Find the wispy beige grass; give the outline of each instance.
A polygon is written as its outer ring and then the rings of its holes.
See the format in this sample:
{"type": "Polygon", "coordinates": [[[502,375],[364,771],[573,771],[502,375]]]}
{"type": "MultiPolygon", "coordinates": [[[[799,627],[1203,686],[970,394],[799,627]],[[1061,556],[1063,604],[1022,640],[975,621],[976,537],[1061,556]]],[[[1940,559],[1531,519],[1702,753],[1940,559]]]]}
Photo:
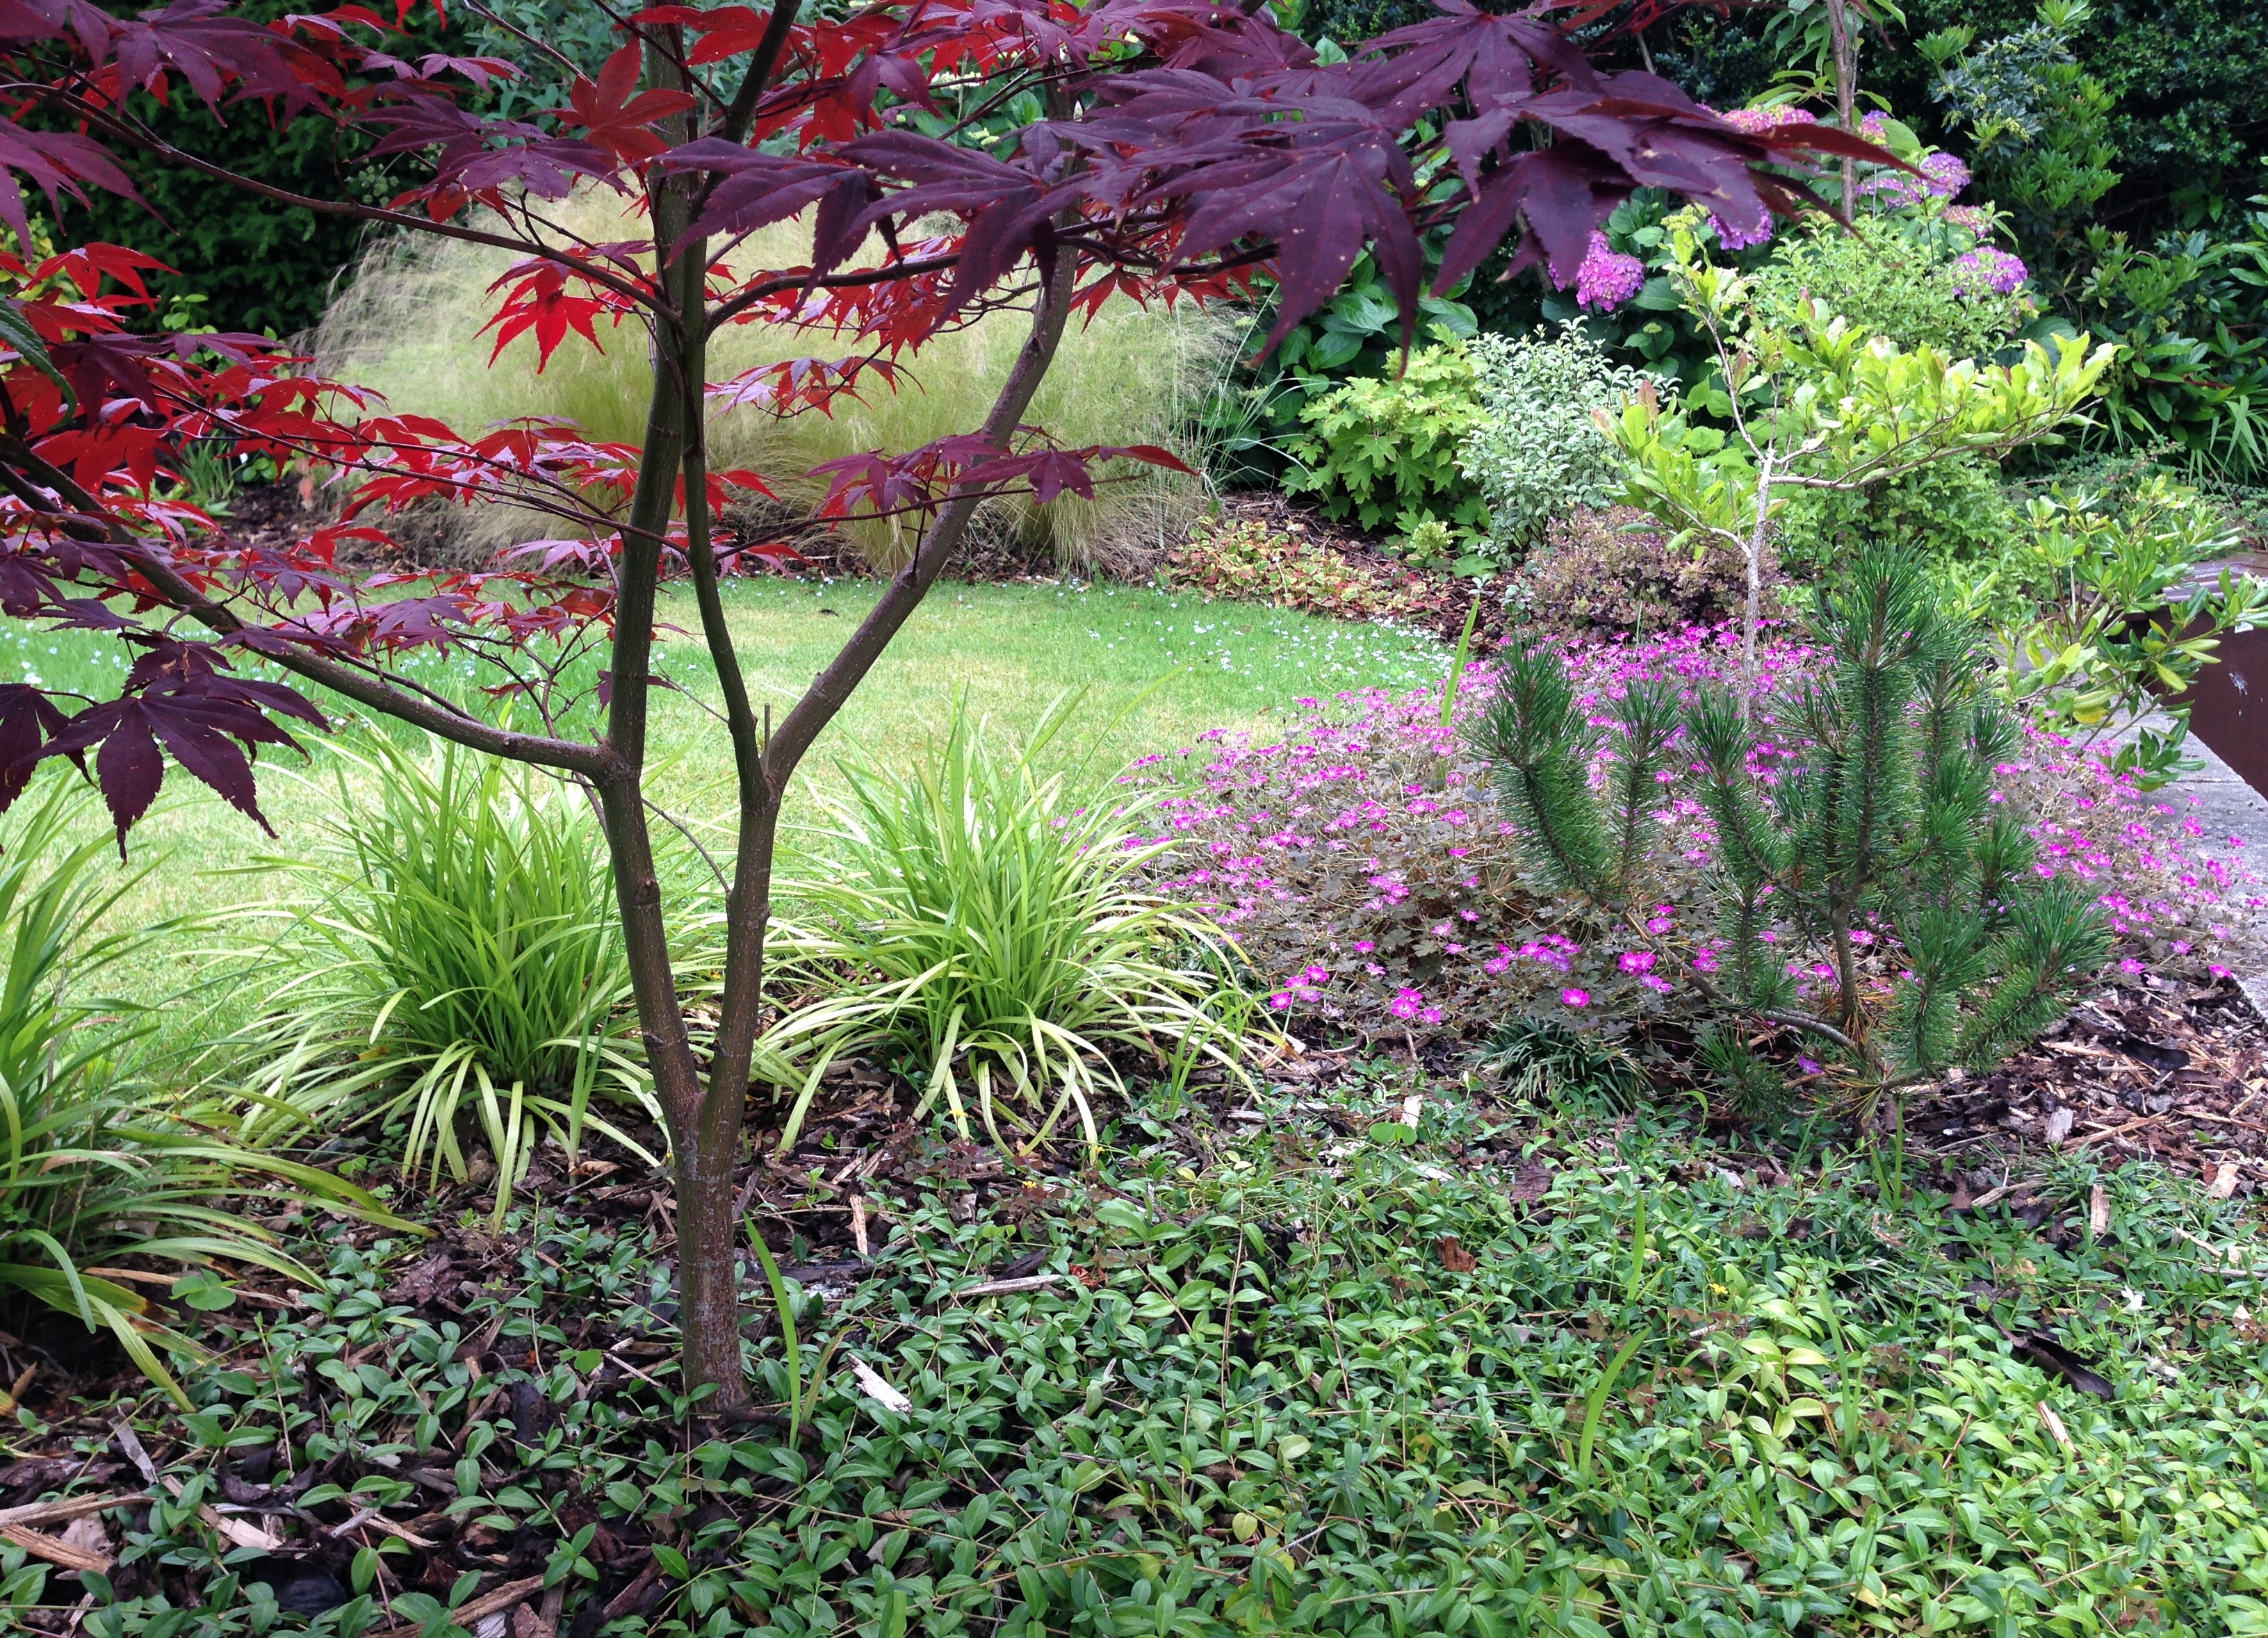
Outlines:
{"type": "MultiPolygon", "coordinates": [[[[381,243],[366,254],[313,334],[314,349],[328,374],[381,391],[394,411],[436,415],[464,432],[528,415],[566,418],[602,441],[639,442],[652,377],[648,340],[636,325],[599,326],[600,349],[571,335],[539,374],[534,338],[519,337],[491,364],[492,336],[480,334],[500,298],[488,288],[512,262],[509,253],[458,240],[381,243]]],[[[838,400],[831,416],[809,412],[784,421],[746,408],[711,415],[712,467],[751,466],[793,506],[810,507],[825,488],[805,475],[820,462],[869,449],[898,452],[980,426],[1028,330],[1025,314],[1004,311],[937,337],[907,356],[896,391],[872,376],[857,400],[838,400]]],[[[1241,330],[1234,315],[1139,305],[1123,297],[1110,301],[1090,324],[1075,321],[1027,419],[1070,444],[1157,443],[1198,464],[1185,427],[1241,330]]],[[[1116,549],[1159,544],[1204,501],[1202,481],[1123,463],[1095,500],[1002,501],[984,525],[1070,566],[1090,566],[1116,549]]],[[[711,379],[797,357],[840,357],[858,350],[852,336],[761,322],[730,327],[711,344],[711,379]]],[[[561,227],[601,241],[639,238],[642,226],[610,194],[582,192],[553,212],[561,227]]],[[[808,262],[808,225],[788,222],[753,237],[733,253],[736,273],[808,262]]],[[[534,514],[496,510],[469,524],[478,544],[489,549],[556,531],[556,525],[534,514]]],[[[863,551],[881,567],[899,560],[901,533],[880,523],[854,532],[863,551]]]]}

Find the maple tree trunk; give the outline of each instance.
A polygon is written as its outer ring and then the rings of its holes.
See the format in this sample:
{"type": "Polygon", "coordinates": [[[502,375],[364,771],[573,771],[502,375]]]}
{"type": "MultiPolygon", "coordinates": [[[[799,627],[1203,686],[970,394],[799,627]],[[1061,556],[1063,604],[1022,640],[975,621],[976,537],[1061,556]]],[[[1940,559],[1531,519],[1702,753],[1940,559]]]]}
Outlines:
{"type": "MultiPolygon", "coordinates": [[[[747,1400],[740,1353],[735,1183],[755,1040],[762,1025],[765,951],[780,808],[800,759],[865,676],[952,560],[982,496],[960,491],[949,498],[866,618],[774,731],[761,731],[733,644],[716,570],[704,486],[707,468],[702,399],[706,362],[700,279],[707,246],[692,243],[668,271],[681,323],[661,328],[644,457],[624,533],[607,738],[622,772],[599,787],[643,1038],[673,1144],[681,1337],[686,1387],[714,1385],[710,1407],[729,1412],[747,1400]],[[718,1020],[704,1076],[688,1039],[671,965],[641,786],[652,634],[661,552],[676,475],[683,473],[688,545],[704,641],[721,687],[739,788],[737,846],[726,900],[727,944],[718,1020]]],[[[1040,281],[1031,331],[982,429],[989,443],[1006,448],[1053,360],[1068,319],[1076,263],[1066,255],[1040,281]]],[[[666,187],[653,191],[657,244],[673,243],[681,206],[666,187]]]]}

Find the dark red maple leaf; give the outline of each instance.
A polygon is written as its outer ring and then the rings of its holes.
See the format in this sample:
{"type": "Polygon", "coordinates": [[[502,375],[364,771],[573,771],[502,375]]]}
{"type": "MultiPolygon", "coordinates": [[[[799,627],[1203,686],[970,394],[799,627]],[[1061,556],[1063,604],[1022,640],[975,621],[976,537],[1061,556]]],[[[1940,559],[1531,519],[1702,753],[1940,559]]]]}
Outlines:
{"type": "Polygon", "coordinates": [[[271,720],[271,712],[327,728],[322,714],[295,691],[280,685],[231,675],[213,645],[166,640],[154,643],[132,667],[119,698],[89,706],[50,734],[41,757],[95,750],[94,775],[115,825],[122,856],[128,830],[147,812],[163,785],[163,746],[182,768],[273,834],[257,803],[250,757],[260,745],[299,746],[289,732],[271,720]]]}
{"type": "Polygon", "coordinates": [[[561,113],[563,125],[588,129],[590,141],[615,157],[624,165],[635,166],[658,157],[671,146],[670,139],[653,128],[660,121],[688,111],[695,103],[688,93],[660,88],[638,89],[643,53],[637,44],[625,44],[609,56],[595,82],[579,76],[570,89],[571,113],[561,113]]]}
{"type": "Polygon", "coordinates": [[[49,741],[66,726],[70,719],[41,690],[24,683],[0,683],[0,812],[4,812],[24,791],[49,741]]]}

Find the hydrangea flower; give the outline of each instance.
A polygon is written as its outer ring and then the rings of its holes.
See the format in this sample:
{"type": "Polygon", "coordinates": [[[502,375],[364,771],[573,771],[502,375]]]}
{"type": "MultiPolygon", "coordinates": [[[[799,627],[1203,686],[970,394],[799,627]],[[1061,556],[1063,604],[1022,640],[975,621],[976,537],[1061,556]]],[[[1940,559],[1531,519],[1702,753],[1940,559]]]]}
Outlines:
{"type": "Polygon", "coordinates": [[[1923,160],[1919,167],[1926,180],[1924,185],[1925,190],[1934,196],[1950,199],[1966,188],[1973,179],[1970,167],[1956,155],[1940,151],[1930,155],[1923,160]]]}
{"type": "Polygon", "coordinates": [[[1817,117],[1808,110],[1790,105],[1769,107],[1737,109],[1720,114],[1727,123],[1747,134],[1761,135],[1795,125],[1817,124],[1817,117]]]}
{"type": "Polygon", "coordinates": [[[1769,209],[1758,205],[1758,219],[1754,224],[1744,228],[1727,223],[1714,212],[1710,213],[1709,222],[1720,244],[1727,250],[1739,250],[1768,242],[1774,235],[1774,223],[1769,209]]]}
{"type": "Polygon", "coordinates": [[[1955,279],[1955,294],[1971,297],[1987,293],[2007,296],[2021,287],[2029,276],[2027,267],[2018,257],[1990,246],[1981,246],[1957,257],[1953,263],[1955,279]]]}
{"type": "Polygon", "coordinates": [[[1611,312],[1636,296],[1645,283],[1646,271],[1638,257],[1614,251],[1603,232],[1594,231],[1590,236],[1587,253],[1577,272],[1576,287],[1578,306],[1589,310],[1611,312]]]}

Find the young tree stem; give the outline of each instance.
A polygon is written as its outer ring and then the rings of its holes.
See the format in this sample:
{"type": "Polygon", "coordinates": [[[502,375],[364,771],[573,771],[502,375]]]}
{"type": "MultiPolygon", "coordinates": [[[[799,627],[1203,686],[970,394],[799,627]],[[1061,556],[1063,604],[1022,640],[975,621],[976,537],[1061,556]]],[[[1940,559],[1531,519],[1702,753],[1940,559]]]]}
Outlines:
{"type": "Polygon", "coordinates": [[[1775,451],[1768,445],[1762,452],[1758,470],[1755,525],[1745,544],[1745,599],[1743,613],[1741,682],[1737,707],[1741,722],[1748,723],[1757,678],[1757,643],[1761,616],[1761,561],[1766,541],[1775,451]]]}

